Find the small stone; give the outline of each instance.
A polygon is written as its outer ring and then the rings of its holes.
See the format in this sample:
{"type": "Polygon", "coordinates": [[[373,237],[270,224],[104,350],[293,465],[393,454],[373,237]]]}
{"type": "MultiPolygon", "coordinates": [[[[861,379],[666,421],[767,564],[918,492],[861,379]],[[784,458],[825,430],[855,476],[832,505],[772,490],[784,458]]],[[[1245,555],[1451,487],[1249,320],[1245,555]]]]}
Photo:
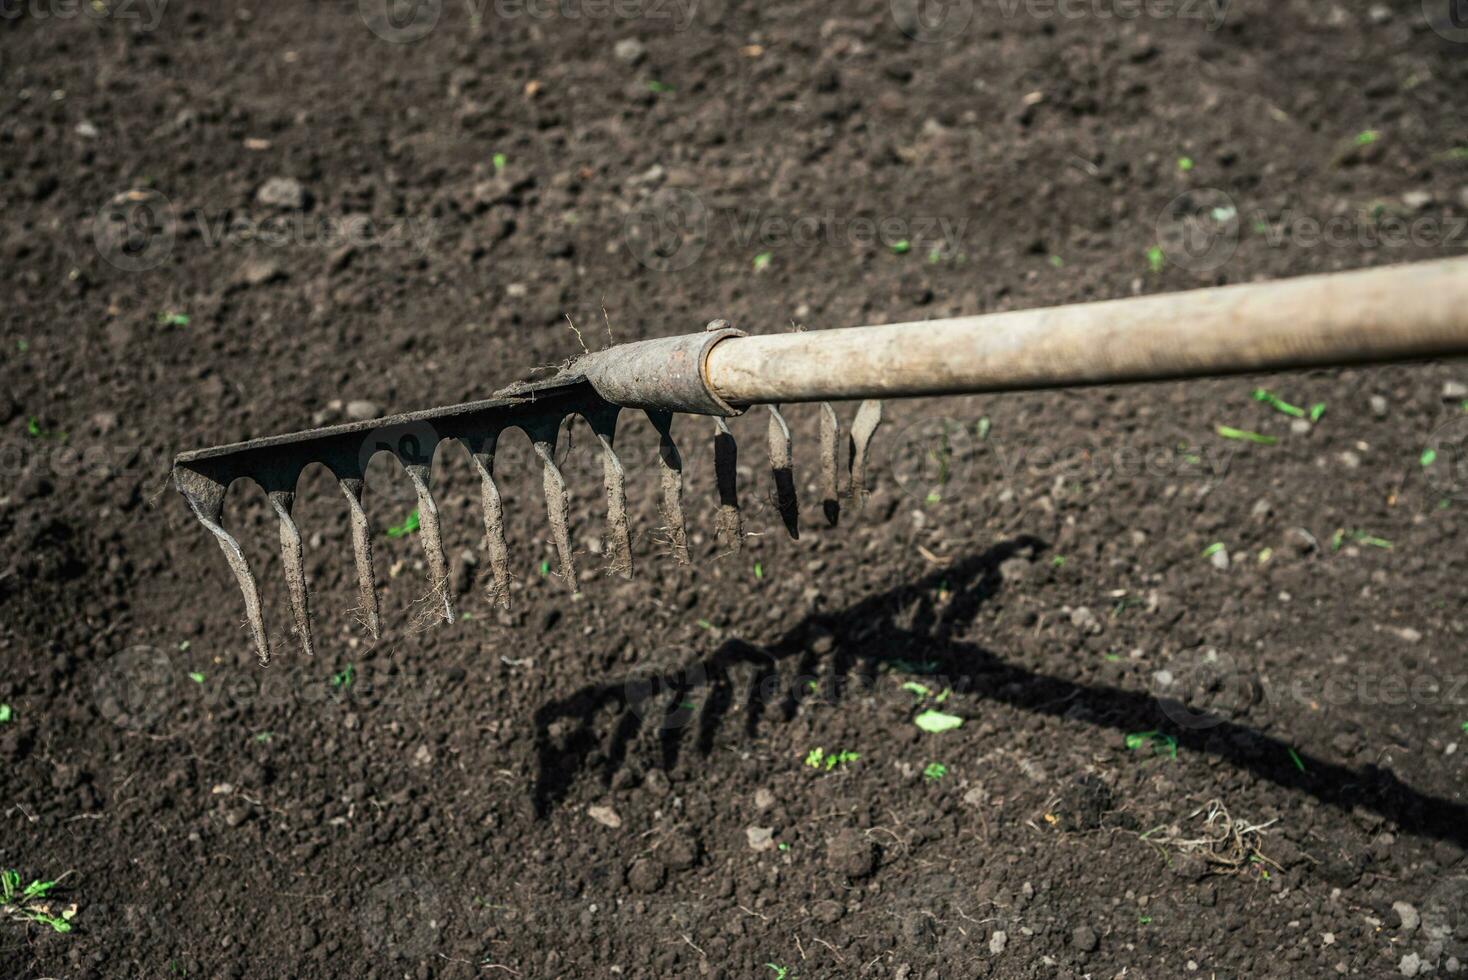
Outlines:
{"type": "Polygon", "coordinates": [[[354,400],[346,403],[345,412],[349,419],[360,421],[370,420],[380,416],[380,408],[373,402],[366,400],[354,400]]]}
{"type": "Polygon", "coordinates": [[[414,764],[421,766],[425,766],[431,764],[433,760],[433,756],[429,746],[425,743],[421,743],[415,753],[413,759],[414,764]]]}
{"type": "Polygon", "coordinates": [[[1072,610],[1070,614],[1070,621],[1074,627],[1084,633],[1091,634],[1099,634],[1102,630],[1102,625],[1089,607],[1081,606],[1072,610]]]}
{"type": "Polygon", "coordinates": [[[1369,400],[1369,404],[1372,415],[1376,418],[1380,419],[1386,417],[1388,413],[1388,402],[1386,398],[1380,395],[1372,395],[1369,400]]]}
{"type": "Polygon", "coordinates": [[[1416,930],[1420,922],[1420,915],[1414,906],[1404,901],[1393,902],[1392,908],[1398,917],[1400,930],[1405,933],[1410,933],[1416,930]]]}
{"type": "Polygon", "coordinates": [[[996,955],[1002,954],[1005,950],[1007,945],[1007,933],[1001,930],[997,930],[991,935],[989,943],[989,950],[991,954],[996,955]]]}
{"type": "Polygon", "coordinates": [[[97,127],[88,121],[83,120],[76,125],[75,129],[75,133],[80,136],[87,139],[96,138],[99,134],[97,127]]]}
{"type": "Polygon", "coordinates": [[[1415,190],[1403,194],[1403,201],[1406,206],[1415,211],[1420,211],[1429,207],[1434,202],[1434,197],[1430,192],[1422,190],[1415,190]]]}
{"type": "Polygon", "coordinates": [[[745,831],[749,847],[758,852],[773,850],[775,846],[773,835],[773,829],[769,827],[749,826],[745,831]]]}
{"type": "Polygon", "coordinates": [[[1368,16],[1371,22],[1378,25],[1389,22],[1392,18],[1392,9],[1384,4],[1379,3],[1371,5],[1368,11],[1368,16]]]}
{"type": "Polygon", "coordinates": [[[1290,429],[1292,434],[1297,435],[1308,435],[1312,428],[1312,423],[1307,419],[1297,419],[1290,421],[1290,429]]]}
{"type": "Polygon", "coordinates": [[[227,826],[231,828],[236,828],[247,822],[250,816],[250,810],[246,808],[241,807],[227,810],[224,815],[224,820],[227,826]]]}
{"type": "Polygon", "coordinates": [[[827,841],[826,862],[831,870],[852,878],[860,878],[871,874],[876,865],[876,847],[863,832],[855,829],[848,828],[840,831],[827,841]]]}
{"type": "Polygon", "coordinates": [[[757,810],[762,811],[766,810],[775,804],[776,800],[774,793],[767,788],[762,787],[756,790],[754,797],[754,804],[757,810]]]}
{"type": "Polygon", "coordinates": [[[1027,577],[1030,571],[1032,563],[1026,558],[1016,556],[1007,559],[1000,564],[999,571],[1002,581],[1012,584],[1023,582],[1027,577]]]}
{"type": "Polygon", "coordinates": [[[671,782],[665,771],[658,769],[652,769],[645,775],[643,784],[645,789],[654,796],[662,797],[671,792],[671,782]]]}
{"type": "Polygon", "coordinates": [[[701,852],[701,843],[696,833],[688,829],[680,828],[668,832],[662,839],[658,851],[661,860],[669,869],[681,871],[691,868],[698,862],[701,852]]]}
{"type": "Polygon", "coordinates": [[[1099,939],[1095,932],[1087,925],[1076,926],[1072,933],[1072,943],[1078,950],[1089,953],[1095,951],[1099,945],[1099,939]]]}
{"type": "Polygon", "coordinates": [[[616,829],[622,827],[622,819],[615,809],[609,806],[594,805],[588,808],[587,813],[593,820],[609,828],[616,829]]]}
{"type": "Polygon", "coordinates": [[[259,259],[253,258],[247,260],[240,266],[236,279],[239,284],[250,287],[256,287],[287,278],[285,273],[278,264],[267,259],[259,259]]]}
{"type": "Polygon", "coordinates": [[[646,48],[642,42],[634,38],[625,38],[615,43],[614,50],[614,56],[620,61],[627,64],[639,64],[646,56],[646,48]]]}
{"type": "Polygon", "coordinates": [[[117,428],[118,418],[116,412],[98,412],[92,416],[92,423],[98,434],[107,435],[117,428]]]}
{"type": "Polygon", "coordinates": [[[1444,383],[1442,391],[1442,399],[1446,401],[1457,401],[1468,398],[1468,385],[1458,381],[1448,381],[1444,383]]]}
{"type": "Polygon", "coordinates": [[[303,185],[293,178],[277,177],[267,180],[256,192],[256,202],[265,206],[291,210],[300,210],[305,208],[309,201],[309,196],[303,185]]]}
{"type": "Polygon", "coordinates": [[[1209,556],[1209,560],[1212,567],[1218,570],[1227,570],[1230,566],[1230,557],[1226,548],[1219,548],[1209,556]]]}
{"type": "Polygon", "coordinates": [[[1319,549],[1318,540],[1304,528],[1292,527],[1286,531],[1284,537],[1286,546],[1298,556],[1304,556],[1319,549]]]}
{"type": "Polygon", "coordinates": [[[845,908],[841,903],[833,900],[822,900],[813,905],[811,911],[814,918],[823,924],[830,925],[840,920],[844,914],[845,908]]]}
{"type": "Polygon", "coordinates": [[[665,880],[666,874],[665,870],[661,863],[653,859],[643,858],[633,863],[628,873],[628,884],[635,891],[646,894],[654,893],[661,888],[665,880]]]}
{"type": "Polygon", "coordinates": [[[1414,977],[1418,975],[1422,968],[1422,963],[1420,955],[1415,952],[1411,952],[1402,956],[1398,965],[1398,972],[1406,977],[1414,977]]]}
{"type": "Polygon", "coordinates": [[[1421,632],[1414,628],[1410,627],[1402,627],[1400,628],[1389,628],[1389,631],[1397,636],[1406,643],[1413,644],[1420,642],[1422,638],[1421,632]]]}
{"type": "Polygon", "coordinates": [[[1359,454],[1351,450],[1342,451],[1337,457],[1345,468],[1354,470],[1359,468],[1361,464],[1361,458],[1359,454]]]}

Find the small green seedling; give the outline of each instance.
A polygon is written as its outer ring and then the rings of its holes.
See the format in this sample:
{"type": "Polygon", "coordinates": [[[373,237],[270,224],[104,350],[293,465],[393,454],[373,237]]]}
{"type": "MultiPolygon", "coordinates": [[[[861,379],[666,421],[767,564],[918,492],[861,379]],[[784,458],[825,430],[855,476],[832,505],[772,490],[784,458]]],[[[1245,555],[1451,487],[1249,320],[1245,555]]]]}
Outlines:
{"type": "Polygon", "coordinates": [[[47,897],[67,874],[50,881],[34,880],[22,890],[20,885],[21,879],[18,871],[4,868],[0,873],[0,917],[21,921],[37,922],[48,926],[58,933],[69,933],[72,928],[70,920],[77,914],[75,905],[69,906],[58,914],[47,897]]]}
{"type": "Polygon", "coordinates": [[[947,775],[948,769],[944,764],[937,762],[932,762],[926,766],[923,772],[924,778],[929,781],[939,781],[947,775]]]}
{"type": "Polygon", "coordinates": [[[989,417],[983,416],[978,421],[976,425],[976,435],[980,441],[987,440],[992,427],[992,423],[989,417]]]}
{"type": "Polygon", "coordinates": [[[1165,265],[1165,254],[1162,248],[1158,245],[1153,245],[1147,249],[1146,256],[1150,270],[1154,273],[1160,273],[1165,265]]]}
{"type": "Polygon", "coordinates": [[[1224,550],[1225,546],[1223,542],[1212,542],[1202,553],[1202,558],[1208,558],[1219,552],[1224,550]]]}
{"type": "Polygon", "coordinates": [[[1312,423],[1318,422],[1323,416],[1327,409],[1326,403],[1320,402],[1312,405],[1309,411],[1309,418],[1312,423]]]}
{"type": "Polygon", "coordinates": [[[1357,134],[1354,139],[1355,146],[1365,146],[1370,145],[1376,142],[1380,139],[1380,133],[1375,130],[1366,130],[1357,134]]]}
{"type": "Polygon", "coordinates": [[[925,685],[914,681],[908,681],[901,685],[902,689],[911,693],[920,701],[933,695],[932,689],[925,685]]]}
{"type": "Polygon", "coordinates": [[[790,972],[789,968],[771,962],[764,965],[775,973],[774,980],[786,980],[790,972]]]}
{"type": "Polygon", "coordinates": [[[1252,396],[1255,400],[1266,404],[1284,414],[1297,418],[1305,418],[1307,414],[1306,409],[1290,404],[1267,390],[1262,388],[1257,388],[1252,392],[1252,396]]]}
{"type": "Polygon", "coordinates": [[[387,528],[388,536],[394,538],[402,538],[420,529],[420,517],[418,509],[414,509],[402,524],[387,528]]]}
{"type": "Polygon", "coordinates": [[[764,572],[762,562],[756,561],[753,567],[753,572],[756,580],[762,580],[764,576],[764,572]]]}
{"type": "Polygon", "coordinates": [[[1224,438],[1240,441],[1245,441],[1261,445],[1275,445],[1279,441],[1276,437],[1251,431],[1238,429],[1230,426],[1216,425],[1215,430],[1218,435],[1224,438]]]}
{"type": "Polygon", "coordinates": [[[892,243],[889,247],[892,253],[898,255],[907,254],[911,248],[910,240],[902,239],[892,243]]]}
{"type": "Polygon", "coordinates": [[[188,673],[188,677],[196,684],[205,684],[206,676],[203,672],[193,671],[188,673]]]}
{"type": "Polygon", "coordinates": [[[658,80],[652,80],[647,83],[648,90],[656,94],[664,94],[676,91],[675,87],[671,85],[658,80]]]}
{"type": "Polygon", "coordinates": [[[1350,531],[1339,529],[1331,537],[1331,550],[1339,550],[1346,541],[1387,550],[1394,549],[1394,544],[1389,540],[1354,530],[1350,531]]]}
{"type": "Polygon", "coordinates": [[[838,767],[857,761],[860,757],[858,753],[847,750],[826,754],[822,747],[816,747],[809,751],[803,763],[808,767],[830,771],[838,767]]]}
{"type": "Polygon", "coordinates": [[[1468,733],[1468,721],[1466,721],[1461,724],[1461,730],[1466,733],[1468,733]]]}
{"type": "Polygon", "coordinates": [[[253,736],[253,740],[257,743],[262,744],[268,744],[274,739],[274,733],[269,731],[264,731],[253,736]]]}
{"type": "Polygon", "coordinates": [[[1189,156],[1183,156],[1178,159],[1177,164],[1179,171],[1184,172],[1189,172],[1194,169],[1194,161],[1189,156]]]}
{"type": "Polygon", "coordinates": [[[755,256],[752,263],[754,271],[761,272],[765,270],[770,266],[773,256],[772,252],[762,252],[755,256]]]}
{"type": "Polygon", "coordinates": [[[1420,465],[1425,468],[1431,466],[1435,461],[1437,457],[1436,451],[1431,448],[1423,450],[1419,458],[1420,465]]]}
{"type": "Polygon", "coordinates": [[[1066,563],[1068,559],[1064,556],[1056,555],[1050,560],[1053,567],[1058,568],[1063,567],[1066,563]]]}
{"type": "Polygon", "coordinates": [[[330,683],[333,688],[344,690],[349,689],[353,684],[355,677],[355,672],[352,664],[347,664],[342,670],[332,675],[330,679],[330,683]]]}
{"type": "Polygon", "coordinates": [[[8,704],[0,703],[0,724],[10,723],[13,716],[12,707],[8,704]]]}
{"type": "Polygon", "coordinates": [[[29,351],[29,342],[25,340],[21,339],[16,341],[16,347],[18,352],[23,354],[29,351]]]}
{"type": "Polygon", "coordinates": [[[914,718],[914,722],[921,730],[931,733],[939,733],[948,731],[963,726],[964,718],[935,710],[930,709],[923,712],[914,718]]]}
{"type": "Polygon", "coordinates": [[[1128,749],[1134,751],[1138,750],[1145,746],[1151,746],[1154,754],[1165,753],[1169,754],[1172,759],[1176,760],[1178,744],[1176,738],[1160,731],[1154,730],[1145,732],[1132,733],[1125,735],[1125,744],[1128,749]]]}
{"type": "Polygon", "coordinates": [[[167,327],[187,327],[190,323],[190,319],[188,315],[174,312],[160,314],[158,318],[159,325],[167,327]]]}
{"type": "Polygon", "coordinates": [[[1302,772],[1307,772],[1304,762],[1293,747],[1287,749],[1288,754],[1295,767],[1302,772]]]}
{"type": "Polygon", "coordinates": [[[1048,261],[1051,266],[1056,269],[1062,269],[1065,263],[1061,256],[1052,254],[1048,257],[1048,261]]]}
{"type": "Polygon", "coordinates": [[[492,155],[492,164],[496,172],[501,171],[507,166],[507,157],[503,152],[498,152],[492,155]]]}
{"type": "Polygon", "coordinates": [[[550,564],[548,560],[542,560],[539,566],[539,573],[542,578],[548,577],[550,573],[550,564]]]}

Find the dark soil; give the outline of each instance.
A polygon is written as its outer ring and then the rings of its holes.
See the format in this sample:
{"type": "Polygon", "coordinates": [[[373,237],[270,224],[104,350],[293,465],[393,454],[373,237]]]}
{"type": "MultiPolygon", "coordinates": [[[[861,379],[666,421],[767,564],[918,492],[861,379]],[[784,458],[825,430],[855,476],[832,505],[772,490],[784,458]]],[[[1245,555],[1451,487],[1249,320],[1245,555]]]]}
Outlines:
{"type": "MultiPolygon", "coordinates": [[[[258,667],[226,563],[167,482],[173,452],[342,420],[359,399],[386,413],[476,398],[580,350],[568,314],[590,345],[695,330],[717,315],[761,333],[1019,308],[1462,254],[1468,50],[1429,28],[1422,6],[1237,0],[1216,32],[1197,19],[1036,16],[981,0],[967,28],[925,43],[903,35],[888,4],[702,3],[688,22],[580,3],[575,19],[448,3],[416,44],[382,41],[350,3],[166,4],[103,17],[40,1],[1,23],[4,309],[0,387],[0,704],[0,866],[61,882],[52,912],[76,903],[72,932],[0,922],[0,975],[7,977],[1206,977],[1443,974],[1468,960],[1464,495],[1448,458],[1420,461],[1434,431],[1460,417],[1462,365],[1435,364],[1145,387],[888,404],[867,508],[829,529],[818,512],[814,409],[790,409],[804,510],[800,540],[788,540],[768,500],[760,414],[736,421],[749,541],[741,556],[719,555],[707,423],[683,417],[692,566],[675,565],[657,517],[651,429],[633,428],[627,454],[637,576],[627,583],[601,570],[599,463],[584,429],[564,442],[585,580],[575,600],[541,567],[551,556],[536,468],[524,450],[503,468],[516,582],[509,612],[486,602],[476,480],[465,457],[445,453],[437,483],[463,619],[424,629],[425,574],[416,536],[378,537],[385,634],[373,645],[352,618],[355,588],[345,508],[325,472],[308,473],[297,505],[316,611],[318,657],[296,652],[270,511],[258,488],[237,486],[225,511],[260,579],[277,656],[258,667]],[[1169,202],[1224,192],[1237,207],[1238,252],[1214,268],[1173,251],[1148,259],[1169,202]],[[639,215],[691,194],[707,223],[695,241],[639,215]],[[1348,222],[1348,237],[1321,245],[1269,232],[1300,217],[1348,222]],[[1302,426],[1249,395],[1258,385],[1324,416],[1302,426]],[[912,719],[943,695],[962,728],[928,735],[912,719]],[[1274,446],[1219,439],[1220,423],[1277,437],[1274,446]],[[801,217],[826,222],[812,240],[777,233],[801,217]],[[1393,219],[1416,228],[1404,243],[1374,234],[1393,219]],[[810,767],[812,749],[858,758],[810,767]]],[[[380,530],[413,508],[406,481],[385,469],[367,496],[380,530]]]]}

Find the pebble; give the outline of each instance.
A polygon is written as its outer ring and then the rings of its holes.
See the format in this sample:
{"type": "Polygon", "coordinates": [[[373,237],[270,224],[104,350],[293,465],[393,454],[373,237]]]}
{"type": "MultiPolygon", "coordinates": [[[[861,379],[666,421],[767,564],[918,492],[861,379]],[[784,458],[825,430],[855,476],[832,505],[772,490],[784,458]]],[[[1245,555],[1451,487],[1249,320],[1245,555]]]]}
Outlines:
{"type": "Polygon", "coordinates": [[[991,954],[998,955],[1003,953],[1007,945],[1007,933],[1001,930],[997,930],[991,935],[989,943],[989,950],[991,954]]]}
{"type": "Polygon", "coordinates": [[[1079,950],[1083,952],[1093,952],[1099,947],[1099,938],[1089,926],[1082,925],[1076,927],[1072,933],[1072,943],[1079,950]]]}
{"type": "Polygon", "coordinates": [[[642,61],[646,56],[646,49],[644,44],[635,38],[625,38],[615,43],[614,50],[614,56],[620,61],[627,64],[636,64],[642,61]]]}
{"type": "Polygon", "coordinates": [[[1226,548],[1220,548],[1209,556],[1210,563],[1215,569],[1222,570],[1227,570],[1230,566],[1230,557],[1226,548]]]}
{"type": "Polygon", "coordinates": [[[776,801],[774,793],[767,788],[762,787],[756,790],[754,797],[754,804],[757,810],[763,811],[769,809],[776,801]]]}
{"type": "Polygon", "coordinates": [[[749,826],[745,831],[749,847],[758,852],[768,851],[774,849],[773,828],[767,827],[749,826]]]}
{"type": "Polygon", "coordinates": [[[292,178],[276,177],[267,180],[256,192],[256,202],[265,206],[296,210],[304,209],[309,199],[308,193],[300,182],[292,178]]]}
{"type": "Polygon", "coordinates": [[[1422,968],[1422,964],[1420,956],[1415,951],[1402,956],[1398,965],[1398,972],[1407,977],[1414,977],[1418,975],[1422,968]]]}
{"type": "Polygon", "coordinates": [[[1372,395],[1369,400],[1370,409],[1374,417],[1379,419],[1387,417],[1388,411],[1388,403],[1386,398],[1380,395],[1372,395]]]}
{"type": "Polygon", "coordinates": [[[1403,194],[1403,201],[1406,206],[1416,211],[1424,210],[1432,204],[1434,200],[1433,196],[1429,191],[1415,190],[1403,194]]]}
{"type": "Polygon", "coordinates": [[[876,847],[860,830],[849,828],[840,831],[827,841],[826,858],[827,865],[832,871],[854,878],[861,878],[871,874],[876,865],[876,847]]]}
{"type": "Polygon", "coordinates": [[[415,753],[413,759],[414,763],[421,766],[430,764],[433,760],[433,756],[431,751],[426,743],[421,743],[415,753]]]}
{"type": "Polygon", "coordinates": [[[1348,469],[1358,469],[1361,464],[1361,458],[1359,454],[1351,450],[1347,450],[1340,453],[1338,457],[1342,465],[1348,469]]]}
{"type": "Polygon", "coordinates": [[[1371,5],[1368,11],[1369,18],[1373,24],[1379,25],[1389,22],[1392,18],[1392,9],[1384,4],[1379,3],[1371,5]]]}
{"type": "Polygon", "coordinates": [[[844,914],[845,908],[841,903],[833,900],[823,900],[815,903],[811,909],[813,917],[823,924],[830,925],[840,920],[844,914]]]}
{"type": "Polygon", "coordinates": [[[1420,922],[1420,915],[1414,906],[1404,901],[1393,902],[1392,908],[1398,917],[1401,931],[1405,933],[1410,933],[1416,930],[1420,922]]]}
{"type": "Polygon", "coordinates": [[[87,139],[96,138],[99,134],[97,127],[88,121],[83,120],[76,125],[75,129],[75,133],[80,136],[87,139]]]}
{"type": "Polygon", "coordinates": [[[1312,423],[1306,419],[1293,419],[1290,424],[1291,434],[1298,435],[1306,435],[1312,430],[1312,423]]]}
{"type": "Polygon", "coordinates": [[[373,402],[365,400],[353,400],[345,404],[345,412],[349,419],[363,421],[380,417],[380,407],[373,402]]]}
{"type": "Polygon", "coordinates": [[[701,853],[701,843],[696,833],[688,829],[680,828],[669,831],[663,836],[659,849],[659,854],[663,863],[672,870],[687,870],[697,863],[701,853]]]}
{"type": "Polygon", "coordinates": [[[1458,381],[1448,381],[1444,383],[1442,391],[1442,399],[1446,401],[1454,401],[1468,398],[1468,385],[1458,381]]]}
{"type": "Polygon", "coordinates": [[[665,881],[666,873],[662,864],[655,860],[646,858],[635,861],[628,872],[628,884],[634,890],[641,893],[650,894],[660,889],[665,881]]]}
{"type": "Polygon", "coordinates": [[[237,282],[246,286],[254,287],[263,285],[286,278],[286,274],[277,263],[266,259],[251,258],[245,261],[240,267],[237,276],[237,282]]]}
{"type": "Polygon", "coordinates": [[[1099,634],[1102,630],[1102,625],[1090,608],[1084,606],[1073,609],[1070,615],[1070,619],[1073,626],[1083,632],[1091,634],[1099,634]]]}
{"type": "Polygon", "coordinates": [[[587,811],[588,816],[602,825],[616,830],[622,826],[622,819],[615,809],[609,806],[590,806],[587,811]]]}

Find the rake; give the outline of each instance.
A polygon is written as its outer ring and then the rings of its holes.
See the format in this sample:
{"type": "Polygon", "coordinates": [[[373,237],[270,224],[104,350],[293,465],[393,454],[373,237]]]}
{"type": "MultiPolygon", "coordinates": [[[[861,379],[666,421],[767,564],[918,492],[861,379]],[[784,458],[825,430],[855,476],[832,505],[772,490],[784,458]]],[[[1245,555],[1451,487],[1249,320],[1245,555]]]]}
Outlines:
{"type": "Polygon", "coordinates": [[[568,489],[555,457],[562,423],[577,415],[588,423],[600,446],[607,502],[607,551],[611,570],[630,577],[632,568],[623,465],[614,446],[623,409],[645,412],[659,438],[660,510],[676,561],[689,562],[682,502],[682,458],[671,432],[675,412],[711,417],[720,546],[737,552],[744,536],[736,476],[736,445],[725,420],[758,405],[768,411],[767,448],[775,507],[790,535],[798,536],[799,518],[791,435],[780,405],[819,402],[821,505],[828,523],[837,522],[843,498],[859,504],[867,492],[870,444],[883,416],[879,399],[1041,389],[1428,358],[1468,353],[1468,258],[1032,310],[887,325],[750,337],[720,319],[697,333],[618,345],[577,358],[549,379],[506,387],[485,400],[184,453],[175,458],[174,480],[198,519],[217,540],[243,593],[248,623],[262,664],[271,654],[257,585],[237,541],[221,524],[226,491],[236,479],[252,479],[265,493],[276,515],[296,634],[308,656],[314,652],[301,535],[292,517],[297,482],[307,465],[323,463],[338,480],[349,512],[363,622],[375,639],[381,624],[374,579],[371,525],[362,503],[367,462],[382,451],[398,458],[416,494],[435,619],[454,620],[438,512],[430,485],[430,465],[440,444],[456,440],[470,453],[479,473],[492,602],[508,605],[510,573],[503,510],[495,478],[496,448],[507,429],[525,433],[541,463],[546,508],[562,581],[575,591],[576,573],[568,525],[568,489]],[[831,402],[862,400],[849,427],[846,492],[841,489],[841,422],[831,402]]]}

